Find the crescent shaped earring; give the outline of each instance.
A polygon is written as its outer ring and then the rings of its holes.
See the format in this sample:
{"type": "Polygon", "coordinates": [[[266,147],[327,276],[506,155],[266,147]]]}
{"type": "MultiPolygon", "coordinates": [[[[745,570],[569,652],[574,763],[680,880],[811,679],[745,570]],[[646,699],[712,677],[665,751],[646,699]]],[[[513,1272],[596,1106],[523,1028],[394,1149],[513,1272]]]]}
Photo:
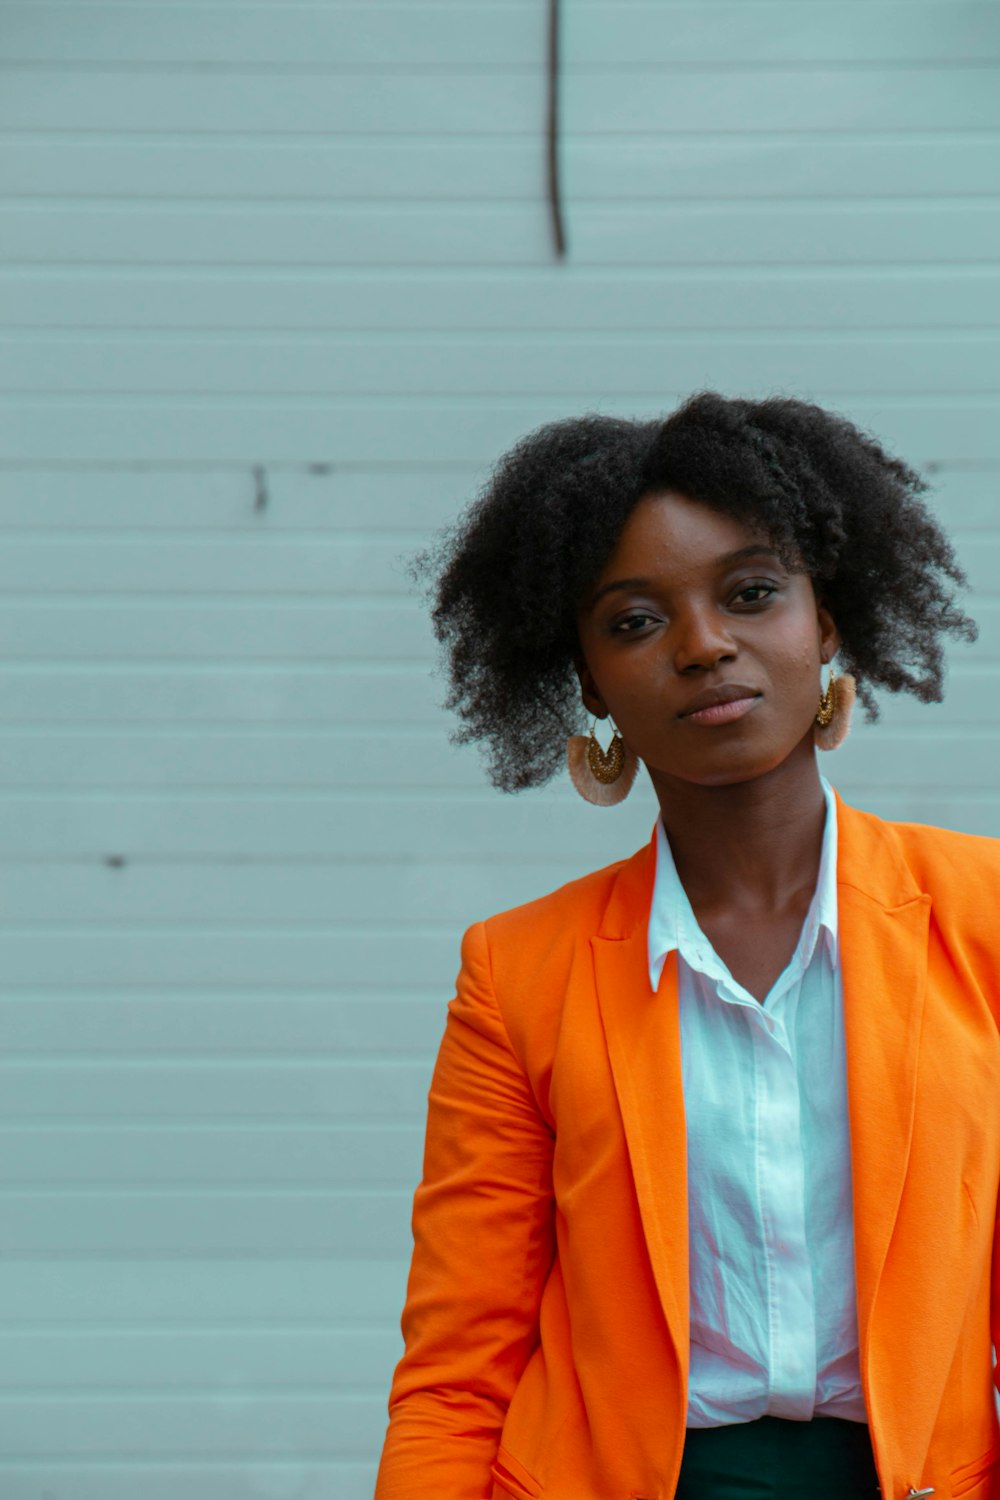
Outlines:
{"type": "Polygon", "coordinates": [[[814,738],[817,748],[824,750],[833,750],[840,746],[847,736],[856,695],[856,680],[851,674],[835,675],[832,670],[825,690],[821,690],[819,702],[814,721],[814,738]]]}
{"type": "Polygon", "coordinates": [[[570,777],[579,795],[594,806],[612,806],[624,800],[632,787],[638,768],[638,758],[625,744],[617,728],[612,724],[613,736],[606,752],[601,746],[595,735],[595,719],[587,736],[579,735],[569,737],[567,741],[567,758],[570,777]]]}

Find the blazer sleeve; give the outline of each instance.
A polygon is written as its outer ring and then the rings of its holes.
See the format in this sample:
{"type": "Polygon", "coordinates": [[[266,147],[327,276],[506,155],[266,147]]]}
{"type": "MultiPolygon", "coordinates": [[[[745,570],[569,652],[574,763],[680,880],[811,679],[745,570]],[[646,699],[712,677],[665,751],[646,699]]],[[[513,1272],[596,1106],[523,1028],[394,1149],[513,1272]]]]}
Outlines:
{"type": "Polygon", "coordinates": [[[539,1305],[554,1251],[552,1179],[553,1132],[540,1113],[526,1075],[510,1043],[493,988],[486,925],[478,924],[465,933],[456,997],[452,1000],[431,1083],[422,1180],[415,1194],[412,1221],[414,1249],[402,1322],[405,1352],[395,1371],[389,1401],[390,1419],[376,1486],[376,1500],[482,1500],[492,1492],[491,1472],[509,1402],[538,1339],[539,1305]]]}
{"type": "Polygon", "coordinates": [[[996,1226],[994,1236],[991,1290],[991,1335],[996,1363],[992,1372],[999,1402],[1000,1400],[1000,1198],[998,1198],[996,1226]]]}

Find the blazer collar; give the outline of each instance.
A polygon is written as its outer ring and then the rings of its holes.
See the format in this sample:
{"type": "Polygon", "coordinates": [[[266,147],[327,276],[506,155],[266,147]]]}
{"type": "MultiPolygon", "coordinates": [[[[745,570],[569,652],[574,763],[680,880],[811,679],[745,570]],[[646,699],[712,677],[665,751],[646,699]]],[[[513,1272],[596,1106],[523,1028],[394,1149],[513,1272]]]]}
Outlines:
{"type": "MultiPolygon", "coordinates": [[[[847,885],[888,910],[903,905],[924,894],[903,856],[901,847],[891,825],[873,815],[849,806],[834,788],[837,813],[838,835],[837,880],[840,887],[847,885]]],[[[657,833],[655,824],[649,841],[619,866],[599,930],[599,936],[615,939],[629,937],[640,925],[645,935],[655,875],[657,833]]]]}
{"type": "MultiPolygon", "coordinates": [[[[891,825],[845,804],[838,794],[838,896],[847,1060],[859,1329],[863,1384],[871,1412],[869,1374],[876,1296],[896,1222],[909,1155],[915,1099],[916,1066],[926,983],[930,898],[916,882],[891,825]]],[[[686,1143],[678,1013],[676,955],[667,959],[656,995],[650,990],[646,940],[655,864],[655,837],[619,868],[593,949],[597,994],[651,1262],[681,1368],[688,1369],[688,1247],[686,1143]]]]}
{"type": "Polygon", "coordinates": [[[598,933],[598,937],[618,940],[629,937],[638,931],[645,938],[656,864],[656,826],[648,842],[620,865],[614,880],[598,933]]]}

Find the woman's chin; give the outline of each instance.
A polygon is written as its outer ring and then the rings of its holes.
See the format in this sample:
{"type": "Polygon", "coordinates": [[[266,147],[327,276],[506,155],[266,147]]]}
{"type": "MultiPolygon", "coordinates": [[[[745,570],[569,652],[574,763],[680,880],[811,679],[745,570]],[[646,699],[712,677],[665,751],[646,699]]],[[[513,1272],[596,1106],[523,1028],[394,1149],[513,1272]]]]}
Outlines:
{"type": "Polygon", "coordinates": [[[784,769],[799,769],[804,758],[815,759],[814,747],[810,736],[790,746],[786,745],[768,747],[733,744],[717,746],[697,759],[688,759],[658,766],[645,762],[654,786],[659,778],[665,783],[681,783],[709,788],[740,784],[774,775],[784,769]]]}

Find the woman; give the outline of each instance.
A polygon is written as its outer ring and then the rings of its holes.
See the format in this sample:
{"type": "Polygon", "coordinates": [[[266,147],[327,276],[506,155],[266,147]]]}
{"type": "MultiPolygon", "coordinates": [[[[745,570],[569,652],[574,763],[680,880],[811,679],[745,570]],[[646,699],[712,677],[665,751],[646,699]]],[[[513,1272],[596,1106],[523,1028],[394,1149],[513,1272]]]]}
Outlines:
{"type": "Polygon", "coordinates": [[[1000,1343],[1000,844],[921,825],[889,823],[845,805],[819,774],[816,745],[835,746],[846,731],[854,685],[871,718],[874,688],[942,696],[942,635],[975,636],[973,623],[953,603],[964,579],[907,466],[847,422],[811,404],[698,394],[660,426],[594,418],[556,424],[523,440],[431,567],[440,566],[434,624],[449,649],[460,736],[490,745],[493,781],[507,791],[548,779],[564,755],[568,736],[583,709],[615,726],[611,746],[570,733],[570,774],[588,801],[618,800],[640,760],[655,790],[661,814],[648,846],[622,862],[470,929],[432,1084],[413,1261],[376,1500],[795,1500],[812,1495],[998,1499],[999,1437],[990,1346],[1000,1343]]]}

